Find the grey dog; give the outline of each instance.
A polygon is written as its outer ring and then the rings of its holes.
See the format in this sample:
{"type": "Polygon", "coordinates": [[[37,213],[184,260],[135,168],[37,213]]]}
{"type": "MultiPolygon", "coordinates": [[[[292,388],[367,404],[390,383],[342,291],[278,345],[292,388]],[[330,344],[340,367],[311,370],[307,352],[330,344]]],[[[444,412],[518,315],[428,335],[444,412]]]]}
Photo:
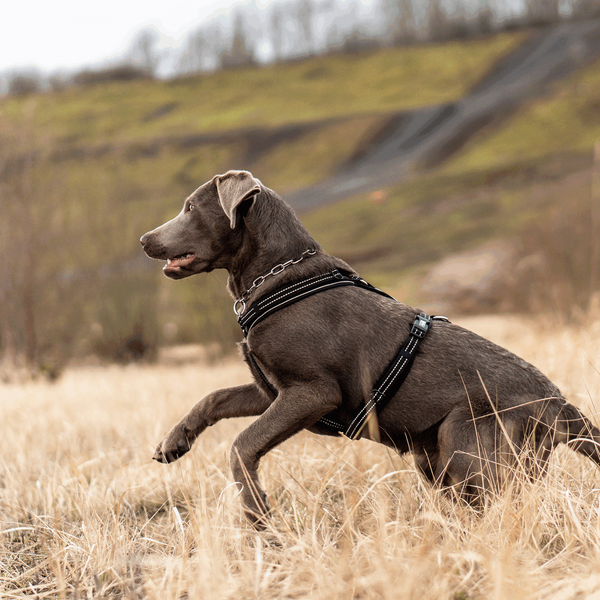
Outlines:
{"type": "MultiPolygon", "coordinates": [[[[486,490],[498,490],[516,465],[522,467],[531,479],[543,473],[553,447],[562,442],[600,464],[600,431],[537,369],[510,352],[465,329],[447,322],[435,322],[421,344],[405,383],[381,412],[372,412],[367,424],[355,436],[383,442],[401,453],[413,452],[418,470],[433,484],[453,490],[469,501],[478,501],[486,490]]],[[[240,346],[256,382],[215,391],[200,400],[170,431],[156,449],[154,459],[168,464],[187,452],[196,438],[207,428],[223,418],[258,416],[233,442],[230,459],[233,477],[243,485],[242,497],[248,517],[260,525],[269,511],[268,500],[259,485],[257,471],[261,456],[303,429],[332,435],[319,419],[334,414],[340,423],[350,423],[368,400],[376,381],[401,346],[418,311],[392,299],[350,286],[321,292],[274,313],[253,328],[240,346]]],[[[163,274],[175,280],[221,268],[229,271],[228,288],[240,311],[276,288],[337,269],[351,275],[356,274],[345,262],[325,253],[281,198],[246,171],[230,171],[202,185],[186,199],[181,214],[140,238],[147,256],[166,261],[163,274]]]]}

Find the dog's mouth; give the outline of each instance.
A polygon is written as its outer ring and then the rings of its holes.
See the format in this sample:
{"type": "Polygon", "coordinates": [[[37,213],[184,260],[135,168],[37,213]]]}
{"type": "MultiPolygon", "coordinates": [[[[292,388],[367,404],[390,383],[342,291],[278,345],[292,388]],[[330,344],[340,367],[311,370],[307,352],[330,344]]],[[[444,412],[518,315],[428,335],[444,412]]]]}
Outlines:
{"type": "Polygon", "coordinates": [[[165,274],[178,272],[192,263],[197,256],[193,253],[187,253],[171,258],[167,259],[167,264],[162,268],[165,274]]]}

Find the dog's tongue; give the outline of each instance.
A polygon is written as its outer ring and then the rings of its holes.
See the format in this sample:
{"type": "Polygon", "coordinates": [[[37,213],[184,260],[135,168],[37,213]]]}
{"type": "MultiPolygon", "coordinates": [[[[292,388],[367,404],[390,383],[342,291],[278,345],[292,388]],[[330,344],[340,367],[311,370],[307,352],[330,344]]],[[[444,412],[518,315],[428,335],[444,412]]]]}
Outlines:
{"type": "Polygon", "coordinates": [[[180,268],[190,264],[194,260],[195,256],[194,254],[187,254],[187,255],[174,258],[168,260],[166,265],[165,265],[164,269],[180,268]]]}

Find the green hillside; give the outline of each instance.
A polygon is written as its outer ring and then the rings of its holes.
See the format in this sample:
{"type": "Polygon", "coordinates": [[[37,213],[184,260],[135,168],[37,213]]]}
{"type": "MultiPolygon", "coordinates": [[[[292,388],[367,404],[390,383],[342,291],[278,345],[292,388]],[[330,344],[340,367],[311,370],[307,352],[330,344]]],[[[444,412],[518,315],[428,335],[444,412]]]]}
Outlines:
{"type": "MultiPolygon", "coordinates": [[[[306,123],[353,116],[378,114],[457,100],[486,73],[495,60],[516,46],[523,38],[523,33],[504,33],[492,37],[464,42],[387,49],[357,56],[339,54],[272,66],[223,71],[212,74],[168,81],[144,81],[99,85],[90,89],[78,88],[36,98],[36,107],[31,124],[45,137],[66,146],[132,143],[136,141],[164,142],[166,137],[221,132],[252,128],[273,128],[289,124],[306,123]]],[[[16,124],[24,123],[22,99],[8,99],[1,103],[3,116],[16,124]]]]}
{"type": "MultiPolygon", "coordinates": [[[[333,55],[262,68],[227,71],[169,82],[140,81],[71,89],[24,98],[0,98],[1,244],[4,255],[0,346],[28,354],[31,361],[56,363],[93,351],[112,357],[126,357],[122,341],[136,333],[153,343],[218,340],[227,344],[239,336],[221,273],[174,283],[162,277],[160,265],[142,257],[138,237],[179,211],[182,199],[203,181],[230,168],[248,168],[267,185],[283,193],[326,178],[380,135],[392,112],[459,99],[528,35],[512,32],[464,42],[386,49],[362,55],[333,55]]],[[[537,181],[546,181],[556,155],[566,152],[577,169],[586,167],[597,125],[597,112],[580,136],[572,124],[598,104],[599,64],[556,87],[551,96],[525,106],[499,129],[485,130],[451,160],[387,191],[387,202],[375,205],[364,195],[303,215],[303,220],[330,252],[346,257],[376,282],[396,289],[445,254],[472,247],[492,237],[517,236],[529,220],[563,201],[553,192],[539,193],[536,202],[527,204],[528,190],[537,181]],[[564,126],[550,118],[558,106],[564,126]],[[537,126],[527,110],[545,116],[537,126]],[[564,130],[559,142],[551,132],[551,126],[564,130]]],[[[404,300],[419,301],[418,293],[404,300]]],[[[563,158],[561,172],[569,170],[563,158]]]]}
{"type": "Polygon", "coordinates": [[[564,153],[578,153],[589,154],[591,148],[600,141],[600,64],[596,62],[565,80],[556,83],[548,95],[522,106],[501,129],[482,132],[472,140],[462,153],[449,162],[444,170],[449,173],[455,173],[506,167],[525,162],[538,162],[554,155],[564,153]]]}
{"type": "MultiPolygon", "coordinates": [[[[526,254],[547,259],[546,270],[537,274],[537,286],[553,296],[533,303],[566,312],[583,309],[599,286],[600,184],[600,60],[556,84],[543,97],[527,102],[500,124],[484,128],[457,153],[437,168],[426,170],[406,183],[390,187],[385,203],[374,203],[368,194],[359,195],[342,203],[312,212],[306,220],[315,235],[328,241],[328,249],[355,264],[377,284],[409,294],[408,300],[414,302],[432,300],[418,291],[429,266],[450,254],[476,248],[491,240],[504,240],[526,254]],[[344,215],[343,227],[330,227],[340,213],[344,215]]],[[[530,300],[520,296],[514,301],[499,297],[498,304],[506,304],[511,310],[528,309],[530,300]]],[[[507,288],[504,292],[508,295],[515,291],[507,288]]]]}
{"type": "Polygon", "coordinates": [[[553,86],[546,96],[524,104],[500,126],[485,127],[467,143],[463,149],[436,169],[431,169],[407,183],[388,189],[388,199],[382,206],[368,201],[368,195],[361,195],[340,204],[316,211],[307,218],[314,230],[322,229],[321,236],[327,236],[337,252],[360,260],[380,249],[378,260],[366,259],[368,266],[395,274],[416,260],[427,262],[495,235],[502,236],[518,233],[528,221],[538,218],[544,209],[590,202],[593,170],[600,174],[600,154],[596,153],[594,166],[595,147],[600,143],[600,60],[588,67],[553,86]],[[344,228],[332,230],[327,224],[333,220],[333,213],[344,213],[344,228]],[[404,213],[428,216],[425,222],[405,217],[404,213]],[[562,193],[558,196],[548,190],[562,181],[562,193]],[[405,250],[418,244],[420,258],[405,250]],[[426,250],[432,243],[435,248],[430,253],[426,250]],[[390,261],[381,258],[390,255],[390,261]],[[582,180],[586,187],[580,189],[582,180]]]}

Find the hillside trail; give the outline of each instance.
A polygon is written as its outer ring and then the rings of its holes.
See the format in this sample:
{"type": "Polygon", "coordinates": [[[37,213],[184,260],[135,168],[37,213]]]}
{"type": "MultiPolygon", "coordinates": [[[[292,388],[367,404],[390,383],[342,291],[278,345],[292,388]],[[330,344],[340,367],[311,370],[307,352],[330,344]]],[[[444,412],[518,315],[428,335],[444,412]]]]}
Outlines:
{"type": "Polygon", "coordinates": [[[398,182],[409,176],[417,166],[431,166],[439,163],[458,149],[484,126],[510,115],[525,101],[543,94],[551,82],[567,76],[600,56],[600,19],[566,23],[537,30],[524,43],[497,62],[486,76],[460,102],[424,107],[397,115],[389,120],[390,125],[385,133],[356,159],[327,180],[287,195],[286,200],[298,211],[307,210],[360,193],[378,189],[398,182]]]}

